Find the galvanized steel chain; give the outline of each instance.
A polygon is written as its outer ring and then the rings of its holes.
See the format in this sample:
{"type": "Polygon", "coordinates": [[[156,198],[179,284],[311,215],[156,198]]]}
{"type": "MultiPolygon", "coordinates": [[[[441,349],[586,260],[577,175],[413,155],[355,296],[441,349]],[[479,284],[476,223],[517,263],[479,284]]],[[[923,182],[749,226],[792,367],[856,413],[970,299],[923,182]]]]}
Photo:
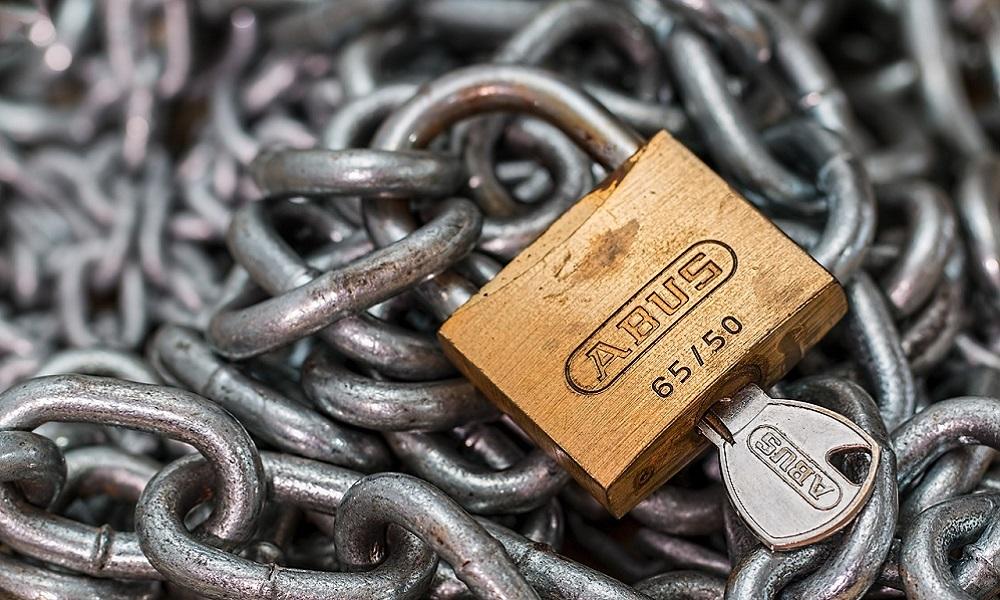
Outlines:
{"type": "Polygon", "coordinates": [[[766,0],[345,0],[327,3],[263,0],[0,0],[0,512],[0,592],[17,598],[698,598],[1000,598],[1000,294],[1000,7],[984,0],[853,0],[845,2],[766,0]],[[678,137],[839,279],[848,291],[849,315],[774,391],[844,414],[882,447],[875,473],[874,493],[851,526],[830,540],[785,553],[761,547],[729,505],[713,449],[617,521],[449,364],[435,336],[436,328],[579,199],[661,128],[678,137]]]}

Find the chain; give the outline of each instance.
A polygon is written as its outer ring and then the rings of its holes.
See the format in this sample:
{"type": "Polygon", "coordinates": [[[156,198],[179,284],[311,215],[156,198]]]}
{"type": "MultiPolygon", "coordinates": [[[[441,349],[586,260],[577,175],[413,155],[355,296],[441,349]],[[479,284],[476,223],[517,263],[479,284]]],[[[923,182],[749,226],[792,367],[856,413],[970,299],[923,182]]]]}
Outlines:
{"type": "Polygon", "coordinates": [[[0,0],[0,483],[0,592],[18,598],[115,599],[527,598],[632,600],[707,599],[997,598],[1000,590],[1000,344],[1000,8],[986,0],[556,0],[341,0],[333,2],[254,0],[0,0]],[[435,338],[436,328],[581,197],[662,128],[684,142],[840,280],[848,292],[849,316],[774,391],[823,406],[850,418],[882,447],[872,496],[851,526],[830,540],[788,552],[770,552],[749,533],[726,499],[713,449],[617,521],[452,368],[435,338]]]}

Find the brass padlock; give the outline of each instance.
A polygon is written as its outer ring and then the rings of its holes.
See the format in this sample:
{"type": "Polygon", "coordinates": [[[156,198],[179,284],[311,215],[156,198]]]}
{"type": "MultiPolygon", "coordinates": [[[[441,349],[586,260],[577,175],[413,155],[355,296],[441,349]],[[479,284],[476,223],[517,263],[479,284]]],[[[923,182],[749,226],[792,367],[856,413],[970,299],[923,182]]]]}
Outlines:
{"type": "Polygon", "coordinates": [[[449,357],[472,382],[508,414],[615,515],[619,517],[697,455],[707,444],[695,427],[712,404],[751,383],[767,387],[785,374],[846,312],[846,296],[834,278],[680,143],[662,131],[556,222],[441,326],[439,336],[449,357]]]}

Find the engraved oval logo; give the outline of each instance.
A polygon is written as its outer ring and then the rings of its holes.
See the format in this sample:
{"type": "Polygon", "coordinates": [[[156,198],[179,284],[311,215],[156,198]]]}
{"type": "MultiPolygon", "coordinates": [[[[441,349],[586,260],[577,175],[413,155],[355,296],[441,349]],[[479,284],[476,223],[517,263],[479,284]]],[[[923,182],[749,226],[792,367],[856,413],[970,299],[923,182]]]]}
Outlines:
{"type": "Polygon", "coordinates": [[[785,484],[797,493],[807,502],[818,510],[829,510],[837,506],[840,501],[842,493],[839,485],[821,466],[793,443],[777,428],[767,425],[761,425],[752,431],[746,440],[752,454],[771,469],[785,484]]]}
{"type": "Polygon", "coordinates": [[[607,319],[570,354],[565,364],[565,375],[570,388],[582,394],[598,393],[609,387],[692,310],[730,278],[737,268],[736,254],[728,245],[716,240],[704,240],[693,244],[650,280],[607,319]]]}

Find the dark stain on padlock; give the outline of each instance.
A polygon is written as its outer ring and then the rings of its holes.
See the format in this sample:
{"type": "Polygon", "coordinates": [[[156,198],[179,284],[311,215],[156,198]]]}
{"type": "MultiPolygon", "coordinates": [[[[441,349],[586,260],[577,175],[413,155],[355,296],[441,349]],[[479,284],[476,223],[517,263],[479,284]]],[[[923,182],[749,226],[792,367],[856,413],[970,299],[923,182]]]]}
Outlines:
{"type": "Polygon", "coordinates": [[[655,470],[652,466],[642,469],[633,481],[633,486],[635,490],[639,490],[648,483],[649,483],[655,474],[655,470]]]}
{"type": "Polygon", "coordinates": [[[602,233],[594,238],[589,244],[587,254],[579,262],[576,267],[566,274],[576,279],[593,279],[610,270],[620,268],[626,257],[639,230],[639,220],[632,219],[622,226],[602,233]]]}
{"type": "MultiPolygon", "coordinates": [[[[635,218],[620,227],[606,231],[589,243],[586,256],[574,268],[566,269],[571,260],[569,252],[556,272],[556,279],[570,278],[586,280],[596,278],[604,271],[620,267],[637,235],[640,223],[635,218]]],[[[646,147],[642,148],[608,175],[602,182],[595,187],[589,196],[602,204],[618,187],[632,169],[647,151],[646,147]]],[[[649,191],[655,195],[655,191],[649,191]]]]}
{"type": "Polygon", "coordinates": [[[799,326],[791,330],[782,337],[778,345],[778,350],[783,357],[783,361],[786,366],[786,370],[790,368],[802,360],[803,354],[802,342],[800,341],[804,336],[799,326]]]}

